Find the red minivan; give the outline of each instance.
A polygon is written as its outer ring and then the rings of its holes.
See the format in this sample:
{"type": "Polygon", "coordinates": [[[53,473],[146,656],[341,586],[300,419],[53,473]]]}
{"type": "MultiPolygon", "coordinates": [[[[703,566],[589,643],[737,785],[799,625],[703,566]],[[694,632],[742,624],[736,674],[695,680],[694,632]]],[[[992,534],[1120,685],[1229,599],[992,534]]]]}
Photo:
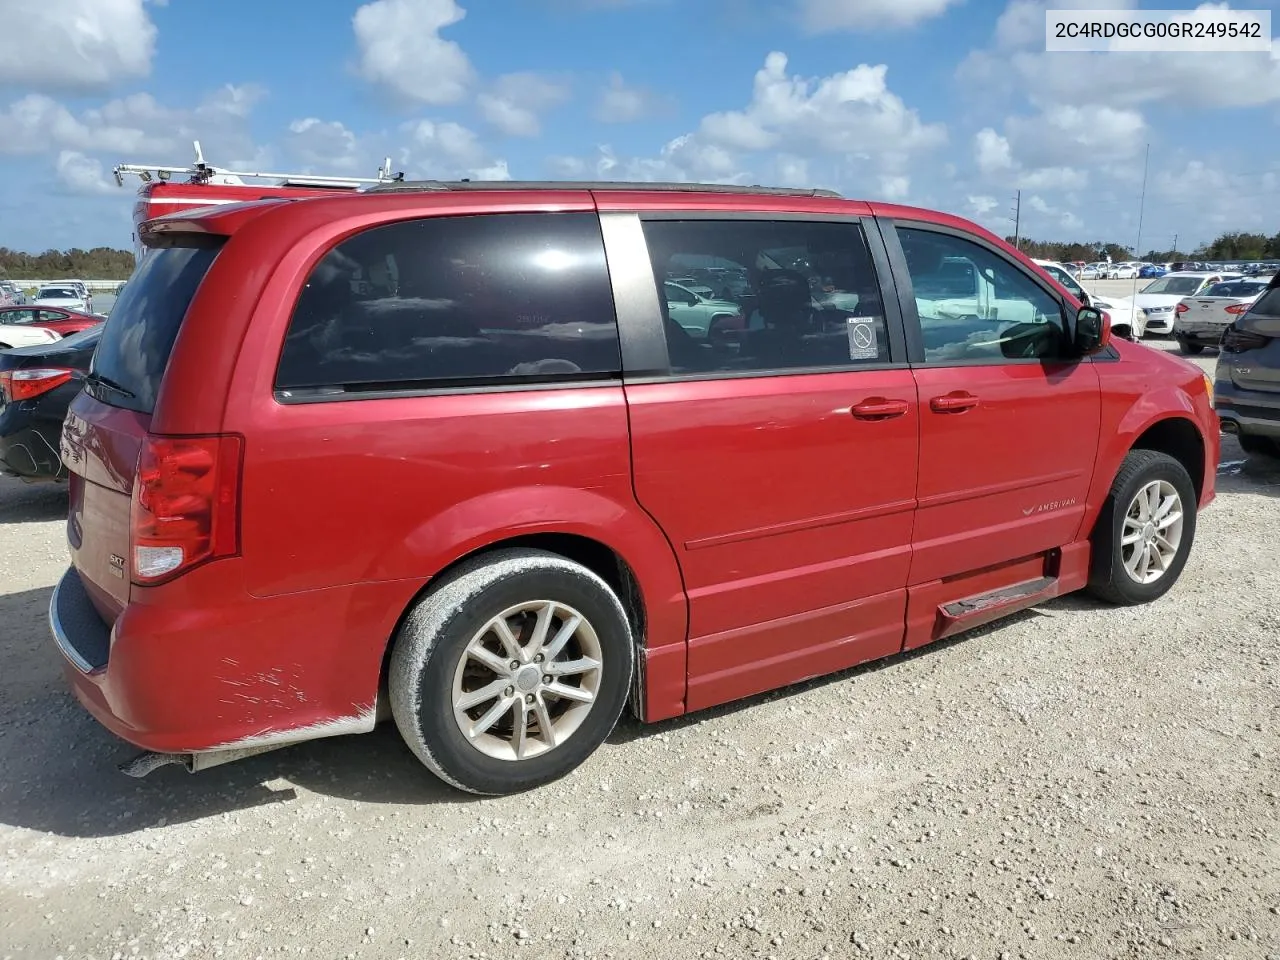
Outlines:
{"type": "Polygon", "coordinates": [[[268,200],[173,214],[144,225],[147,255],[117,301],[63,433],[62,456],[71,474],[68,534],[73,562],[51,600],[51,625],[76,696],[112,732],[148,751],[127,768],[135,774],[172,760],[194,770],[306,738],[370,731],[387,714],[428,769],[462,790],[501,795],[564,776],[600,746],[628,702],[643,721],[661,720],[915,648],[1079,588],[1124,605],[1154,600],[1175,584],[1192,546],[1198,509],[1212,501],[1220,438],[1206,377],[1184,360],[1110,337],[1105,316],[1080,304],[1019,252],[970,222],[922,209],[847,200],[828,192],[692,185],[426,183],[314,199],[268,200]],[[726,278],[737,321],[673,320],[665,280],[703,274],[726,278]]]}

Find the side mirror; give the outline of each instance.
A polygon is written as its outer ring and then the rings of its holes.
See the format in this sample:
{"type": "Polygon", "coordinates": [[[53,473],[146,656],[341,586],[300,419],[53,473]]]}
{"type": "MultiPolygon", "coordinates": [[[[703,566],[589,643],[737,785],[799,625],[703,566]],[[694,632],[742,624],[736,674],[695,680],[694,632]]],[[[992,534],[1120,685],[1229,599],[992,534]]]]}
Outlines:
{"type": "Polygon", "coordinates": [[[1106,348],[1111,340],[1110,318],[1107,313],[1096,308],[1087,306],[1081,308],[1077,313],[1075,322],[1074,341],[1075,349],[1081,357],[1095,354],[1106,348]]]}

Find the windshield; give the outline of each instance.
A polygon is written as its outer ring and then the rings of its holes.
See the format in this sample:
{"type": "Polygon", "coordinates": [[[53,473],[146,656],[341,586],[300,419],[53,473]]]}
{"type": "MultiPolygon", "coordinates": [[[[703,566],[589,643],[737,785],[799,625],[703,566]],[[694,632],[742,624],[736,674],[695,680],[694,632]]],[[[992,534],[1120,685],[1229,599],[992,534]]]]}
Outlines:
{"type": "Polygon", "coordinates": [[[1244,298],[1256,296],[1267,288],[1267,282],[1232,281],[1215,284],[1205,290],[1202,296],[1209,297],[1244,298]]]}
{"type": "Polygon", "coordinates": [[[1176,277],[1166,276],[1155,281],[1142,290],[1142,294],[1160,294],[1184,296],[1194,294],[1203,282],[1203,278],[1197,277],[1176,277]]]}
{"type": "Polygon", "coordinates": [[[180,327],[196,291],[217,254],[218,248],[173,247],[151,251],[141,262],[111,310],[92,364],[90,372],[134,394],[131,399],[116,391],[105,391],[94,395],[105,402],[146,413],[153,411],[163,375],[180,327]]]}
{"type": "Polygon", "coordinates": [[[38,294],[38,298],[45,299],[79,299],[78,292],[70,288],[60,288],[42,288],[38,294]]]}

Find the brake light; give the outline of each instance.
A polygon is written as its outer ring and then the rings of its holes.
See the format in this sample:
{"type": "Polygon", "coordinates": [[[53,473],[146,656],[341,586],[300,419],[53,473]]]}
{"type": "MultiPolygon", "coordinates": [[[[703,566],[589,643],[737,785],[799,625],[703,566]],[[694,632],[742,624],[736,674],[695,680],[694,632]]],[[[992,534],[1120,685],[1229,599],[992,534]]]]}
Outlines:
{"type": "Polygon", "coordinates": [[[1180,315],[1189,311],[1189,306],[1183,302],[1179,302],[1176,307],[1176,314],[1180,315]]]}
{"type": "Polygon", "coordinates": [[[1234,353],[1239,353],[1254,349],[1260,349],[1268,344],[1269,338],[1264,335],[1249,331],[1239,330],[1234,323],[1224,331],[1220,346],[1223,351],[1234,353]]]}
{"type": "Polygon", "coordinates": [[[30,399],[46,393],[67,382],[72,378],[73,372],[66,368],[32,368],[26,369],[0,372],[0,395],[9,403],[30,399]]]}
{"type": "Polygon", "coordinates": [[[204,562],[221,557],[232,556],[239,552],[238,503],[242,449],[242,438],[232,435],[179,437],[148,437],[142,446],[134,484],[131,511],[131,533],[133,582],[144,585],[165,582],[204,562]]]}
{"type": "Polygon", "coordinates": [[[1237,316],[1244,314],[1248,311],[1252,304],[1250,303],[1242,303],[1238,304],[1233,304],[1225,307],[1225,311],[1229,314],[1237,316]]]}

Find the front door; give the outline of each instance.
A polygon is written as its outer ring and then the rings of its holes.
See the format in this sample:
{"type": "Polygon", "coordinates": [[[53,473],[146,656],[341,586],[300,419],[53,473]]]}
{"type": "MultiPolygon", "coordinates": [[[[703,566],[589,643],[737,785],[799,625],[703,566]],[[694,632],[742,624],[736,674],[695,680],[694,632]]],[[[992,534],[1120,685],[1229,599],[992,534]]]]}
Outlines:
{"type": "MultiPolygon", "coordinates": [[[[1001,567],[1010,583],[1029,579],[1028,570],[1048,570],[1049,553],[1074,542],[1079,535],[1100,436],[1100,381],[1091,361],[1072,359],[1064,307],[1046,282],[990,246],[949,231],[899,223],[896,229],[910,283],[900,283],[921,405],[920,464],[910,583],[933,606],[1003,586],[1001,567]],[[974,291],[958,288],[956,264],[967,264],[974,291]]],[[[931,638],[913,631],[908,647],[931,638]]]]}
{"type": "Polygon", "coordinates": [[[667,220],[644,220],[644,242],[654,273],[650,290],[696,266],[717,267],[750,277],[739,296],[750,326],[733,340],[699,340],[665,317],[666,372],[626,384],[636,498],[664,529],[679,559],[689,603],[688,709],[699,709],[896,652],[901,648],[915,491],[919,420],[915,383],[905,360],[897,304],[888,321],[865,235],[857,222],[801,220],[667,220]],[[826,308],[813,293],[840,290],[854,309],[826,308]]]}

